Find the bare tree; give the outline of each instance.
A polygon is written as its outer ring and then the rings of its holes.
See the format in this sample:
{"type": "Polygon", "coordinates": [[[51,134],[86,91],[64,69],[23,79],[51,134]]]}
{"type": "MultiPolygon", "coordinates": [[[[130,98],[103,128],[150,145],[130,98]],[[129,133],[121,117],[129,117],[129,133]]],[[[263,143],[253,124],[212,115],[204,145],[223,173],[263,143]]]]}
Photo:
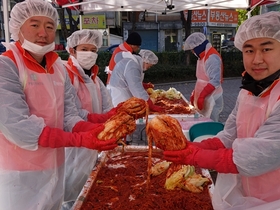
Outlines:
{"type": "MultiPolygon", "coordinates": [[[[192,14],[192,10],[188,10],[187,17],[186,19],[185,16],[184,11],[182,11],[180,12],[181,16],[181,18],[185,31],[185,38],[187,38],[191,33],[191,24],[192,14]]],[[[185,52],[186,56],[186,65],[189,65],[190,63],[190,51],[187,51],[185,52]]]]}
{"type": "MultiPolygon", "coordinates": [[[[79,29],[78,27],[79,21],[79,16],[76,21],[75,19],[74,19],[72,15],[72,10],[70,8],[66,8],[67,13],[69,18],[70,34],[71,34],[79,29]]],[[[83,14],[82,12],[79,14],[83,14]]]]}
{"type": "MultiPolygon", "coordinates": [[[[75,31],[76,31],[80,28],[78,28],[79,20],[79,16],[76,21],[73,17],[71,8],[67,7],[66,8],[62,8],[62,4],[59,5],[55,0],[52,0],[52,5],[57,9],[60,21],[61,31],[62,37],[66,42],[67,37],[75,31]],[[65,10],[66,10],[68,17],[69,27],[69,31],[67,28],[65,14],[65,10]]],[[[80,8],[78,7],[74,7],[72,8],[77,10],[80,8]]],[[[62,3],[61,1],[60,3],[62,3]]]]}
{"type": "Polygon", "coordinates": [[[64,8],[61,8],[61,7],[57,9],[59,16],[61,28],[61,33],[64,40],[66,40],[68,36],[68,30],[66,24],[65,17],[64,8]]]}

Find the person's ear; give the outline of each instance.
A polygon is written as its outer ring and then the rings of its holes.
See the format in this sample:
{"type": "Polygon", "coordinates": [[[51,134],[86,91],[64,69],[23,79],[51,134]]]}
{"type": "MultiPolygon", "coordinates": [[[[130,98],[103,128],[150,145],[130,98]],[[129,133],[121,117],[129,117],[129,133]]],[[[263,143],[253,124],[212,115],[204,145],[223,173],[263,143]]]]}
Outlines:
{"type": "Polygon", "coordinates": [[[143,69],[145,72],[147,65],[147,63],[145,62],[143,62],[143,69]]]}
{"type": "Polygon", "coordinates": [[[70,55],[74,56],[75,58],[75,49],[73,48],[69,48],[70,55]]]}

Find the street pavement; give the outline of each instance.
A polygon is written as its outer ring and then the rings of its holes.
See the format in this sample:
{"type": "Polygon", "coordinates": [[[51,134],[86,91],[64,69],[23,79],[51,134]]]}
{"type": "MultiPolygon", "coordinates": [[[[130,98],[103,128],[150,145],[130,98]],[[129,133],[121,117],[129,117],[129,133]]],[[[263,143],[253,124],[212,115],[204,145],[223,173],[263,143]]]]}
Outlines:
{"type": "MultiPolygon", "coordinates": [[[[223,110],[220,115],[219,121],[224,123],[228,117],[235,105],[236,100],[239,92],[240,91],[241,81],[241,77],[239,78],[225,78],[223,84],[222,82],[223,92],[224,102],[224,106],[223,110]]],[[[167,90],[171,87],[172,87],[181,92],[188,101],[192,92],[194,88],[196,80],[193,81],[189,81],[172,83],[159,84],[155,84],[155,88],[153,89],[162,89],[167,90]]]]}

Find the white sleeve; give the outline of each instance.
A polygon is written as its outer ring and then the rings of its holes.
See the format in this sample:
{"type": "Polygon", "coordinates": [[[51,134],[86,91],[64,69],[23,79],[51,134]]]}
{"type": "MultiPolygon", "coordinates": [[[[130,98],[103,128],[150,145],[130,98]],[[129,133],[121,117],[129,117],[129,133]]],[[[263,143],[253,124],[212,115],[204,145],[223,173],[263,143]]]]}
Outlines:
{"type": "Polygon", "coordinates": [[[226,148],[232,148],[232,145],[234,141],[237,137],[237,133],[236,118],[238,104],[238,100],[237,98],[236,104],[234,108],[228,117],[225,123],[225,125],[223,131],[220,132],[215,136],[221,140],[226,148]]]}
{"type": "Polygon", "coordinates": [[[206,59],[205,65],[205,69],[206,73],[208,76],[210,80],[209,82],[215,87],[217,88],[218,87],[221,85],[221,80],[222,70],[221,65],[222,61],[218,55],[214,54],[211,54],[207,60],[206,59]]]}
{"type": "Polygon", "coordinates": [[[70,79],[68,73],[66,73],[65,85],[64,102],[64,130],[67,131],[71,132],[76,123],[83,120],[87,121],[87,116],[89,112],[87,110],[83,109],[82,110],[82,105],[78,96],[75,88],[72,84],[70,79]]]}
{"type": "Polygon", "coordinates": [[[45,126],[44,119],[30,114],[29,108],[26,102],[24,93],[22,85],[19,79],[19,73],[17,68],[13,61],[9,58],[4,56],[0,56],[0,93],[1,97],[0,104],[0,129],[3,134],[9,141],[18,146],[25,149],[30,150],[36,150],[38,146],[38,139],[42,131],[45,126]]]}
{"type": "Polygon", "coordinates": [[[111,110],[113,107],[112,99],[110,94],[108,90],[105,86],[104,84],[99,77],[96,77],[97,81],[99,82],[100,88],[102,99],[102,112],[105,113],[111,110]]]}
{"type": "Polygon", "coordinates": [[[129,89],[131,93],[134,97],[141,98],[146,101],[149,99],[149,95],[148,94],[144,88],[142,82],[142,76],[141,71],[142,73],[141,65],[138,64],[140,63],[137,63],[131,60],[127,66],[127,67],[124,72],[124,76],[127,83],[129,89]]]}

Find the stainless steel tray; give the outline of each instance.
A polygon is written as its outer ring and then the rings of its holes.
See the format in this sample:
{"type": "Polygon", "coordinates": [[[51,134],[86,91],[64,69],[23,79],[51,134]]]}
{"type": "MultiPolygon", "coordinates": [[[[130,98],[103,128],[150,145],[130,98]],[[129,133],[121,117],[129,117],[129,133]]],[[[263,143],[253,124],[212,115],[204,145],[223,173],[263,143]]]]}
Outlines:
{"type": "MultiPolygon", "coordinates": [[[[95,168],[93,170],[85,184],[77,199],[74,204],[72,209],[75,210],[80,210],[86,198],[92,187],[93,183],[94,183],[99,171],[107,160],[108,158],[108,153],[118,153],[122,151],[124,148],[124,151],[131,152],[144,152],[148,151],[148,146],[127,146],[123,148],[123,147],[120,146],[111,151],[101,152],[99,155],[98,161],[95,168]]],[[[202,169],[202,175],[203,175],[211,180],[212,184],[208,186],[210,198],[212,199],[213,189],[214,191],[214,186],[213,181],[208,170],[204,169],[202,169]]],[[[153,147],[153,151],[155,152],[160,151],[157,147],[153,147]]]]}

